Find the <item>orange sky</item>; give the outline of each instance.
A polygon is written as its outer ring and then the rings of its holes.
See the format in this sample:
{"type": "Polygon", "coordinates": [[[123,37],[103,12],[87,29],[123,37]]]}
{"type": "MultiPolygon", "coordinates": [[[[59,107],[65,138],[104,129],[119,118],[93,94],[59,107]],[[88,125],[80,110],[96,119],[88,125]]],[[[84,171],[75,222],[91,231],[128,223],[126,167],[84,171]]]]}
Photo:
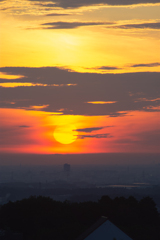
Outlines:
{"type": "Polygon", "coordinates": [[[65,154],[80,153],[160,153],[160,42],[160,2],[152,0],[145,2],[131,0],[129,5],[123,0],[117,6],[115,0],[95,1],[73,1],[63,0],[49,1],[12,0],[8,1],[0,1],[0,47],[0,126],[1,130],[0,143],[0,153],[18,153],[53,154],[61,153],[65,154]]]}
{"type": "Polygon", "coordinates": [[[1,127],[3,128],[4,134],[2,131],[3,137],[3,142],[0,151],[9,153],[41,153],[45,154],[64,153],[97,153],[112,152],[155,153],[159,153],[159,141],[156,142],[156,137],[158,139],[160,129],[159,120],[159,113],[155,112],[151,114],[147,112],[143,113],[138,111],[132,112],[128,112],[126,116],[117,117],[99,116],[87,116],[59,115],[48,113],[16,109],[1,109],[1,127]],[[62,131],[64,126],[68,126],[69,125],[73,126],[79,131],[70,130],[77,137],[75,141],[69,144],[64,144],[57,141],[54,137],[54,132],[57,126],[62,126],[62,131]],[[102,129],[95,129],[100,128],[102,129]]]}

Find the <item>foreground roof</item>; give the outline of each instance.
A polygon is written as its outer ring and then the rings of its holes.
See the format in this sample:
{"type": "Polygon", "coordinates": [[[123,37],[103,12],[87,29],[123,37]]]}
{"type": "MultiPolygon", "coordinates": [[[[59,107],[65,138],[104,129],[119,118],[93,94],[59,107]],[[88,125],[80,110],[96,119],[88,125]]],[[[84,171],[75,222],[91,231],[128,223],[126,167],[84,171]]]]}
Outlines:
{"type": "Polygon", "coordinates": [[[79,237],[75,240],[133,240],[128,236],[121,230],[108,220],[108,218],[104,217],[102,217],[93,225],[79,237]]]}

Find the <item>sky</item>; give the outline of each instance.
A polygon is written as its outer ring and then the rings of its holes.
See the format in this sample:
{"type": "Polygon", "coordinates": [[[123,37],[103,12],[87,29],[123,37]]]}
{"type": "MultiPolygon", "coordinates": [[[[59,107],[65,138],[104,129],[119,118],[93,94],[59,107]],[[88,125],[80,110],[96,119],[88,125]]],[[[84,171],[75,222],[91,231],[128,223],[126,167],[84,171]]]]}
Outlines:
{"type": "Polygon", "coordinates": [[[0,154],[25,154],[41,154],[45,155],[56,154],[91,154],[95,153],[152,154],[160,154],[160,0],[66,0],[6,0],[0,0],[0,154]]]}

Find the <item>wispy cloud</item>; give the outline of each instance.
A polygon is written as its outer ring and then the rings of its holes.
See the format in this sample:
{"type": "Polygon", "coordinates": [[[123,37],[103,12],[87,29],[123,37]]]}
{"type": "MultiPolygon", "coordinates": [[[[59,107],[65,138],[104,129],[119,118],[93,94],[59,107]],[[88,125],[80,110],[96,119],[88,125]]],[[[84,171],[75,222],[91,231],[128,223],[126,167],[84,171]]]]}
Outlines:
{"type": "Polygon", "coordinates": [[[136,67],[134,68],[139,67],[155,67],[160,66],[160,63],[158,62],[154,63],[142,64],[136,64],[129,66],[132,67],[136,67]]]}
{"type": "Polygon", "coordinates": [[[23,128],[29,128],[31,126],[25,125],[21,125],[18,127],[23,128]]]}
{"type": "Polygon", "coordinates": [[[53,7],[60,7],[65,9],[72,8],[77,8],[89,6],[98,5],[103,5],[101,4],[115,6],[131,5],[140,4],[155,3],[159,3],[160,1],[158,0],[123,0],[119,1],[115,0],[80,0],[82,1],[76,0],[50,0],[50,3],[48,4],[46,4],[46,0],[29,0],[32,2],[36,2],[43,5],[53,7]]]}
{"type": "Polygon", "coordinates": [[[44,29],[72,29],[85,26],[91,26],[106,25],[110,25],[116,23],[114,22],[77,22],[79,21],[75,22],[77,21],[71,22],[67,22],[60,21],[56,22],[51,22],[40,24],[43,26],[48,26],[43,28],[44,29]]]}
{"type": "Polygon", "coordinates": [[[48,17],[55,16],[67,16],[72,14],[68,14],[56,13],[50,13],[52,14],[47,14],[44,16],[50,16],[48,17]]]}
{"type": "Polygon", "coordinates": [[[100,66],[102,67],[98,67],[94,69],[105,70],[116,70],[120,68],[113,66],[100,66]]]}
{"type": "Polygon", "coordinates": [[[91,128],[86,128],[76,129],[72,131],[83,132],[91,132],[100,130],[104,128],[105,127],[95,127],[91,128]]]}
{"type": "Polygon", "coordinates": [[[99,70],[103,70],[99,72],[103,73],[109,73],[110,71],[114,72],[114,70],[120,70],[130,68],[138,68],[151,67],[149,68],[154,67],[158,67],[160,66],[160,62],[154,62],[152,63],[147,63],[133,64],[121,66],[121,69],[120,67],[112,66],[101,66],[93,68],[88,68],[86,69],[99,70]]]}
{"type": "Polygon", "coordinates": [[[77,138],[79,139],[92,138],[110,138],[114,136],[112,136],[108,133],[104,134],[100,134],[90,135],[78,135],[77,138]]]}
{"type": "Polygon", "coordinates": [[[160,22],[151,22],[147,23],[143,23],[135,24],[131,24],[117,25],[119,24],[112,26],[107,26],[106,28],[122,29],[160,29],[160,22]]]}

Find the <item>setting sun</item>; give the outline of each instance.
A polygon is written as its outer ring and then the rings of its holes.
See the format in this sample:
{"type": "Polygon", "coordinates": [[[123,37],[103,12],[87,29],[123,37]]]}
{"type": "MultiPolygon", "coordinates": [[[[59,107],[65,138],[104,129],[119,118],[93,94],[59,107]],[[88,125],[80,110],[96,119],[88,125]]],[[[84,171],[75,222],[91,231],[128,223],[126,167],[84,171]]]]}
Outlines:
{"type": "Polygon", "coordinates": [[[74,125],[61,125],[63,126],[58,126],[54,131],[53,135],[56,141],[57,141],[63,144],[69,144],[73,142],[77,139],[77,136],[74,134],[77,134],[73,131],[77,128],[74,127],[74,125]]]}

